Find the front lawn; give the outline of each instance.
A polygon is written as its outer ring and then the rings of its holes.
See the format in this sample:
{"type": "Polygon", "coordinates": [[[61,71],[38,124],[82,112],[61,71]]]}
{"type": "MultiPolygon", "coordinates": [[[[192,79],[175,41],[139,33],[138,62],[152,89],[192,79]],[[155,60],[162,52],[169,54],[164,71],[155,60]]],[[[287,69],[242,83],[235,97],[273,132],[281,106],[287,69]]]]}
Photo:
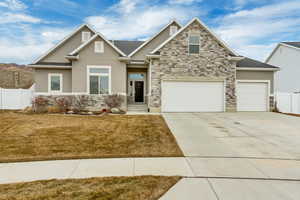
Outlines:
{"type": "Polygon", "coordinates": [[[182,152],[178,146],[174,137],[165,123],[162,117],[158,115],[144,115],[134,116],[120,115],[96,116],[79,116],[36,114],[24,114],[9,112],[1,112],[0,117],[0,162],[10,162],[25,161],[44,160],[67,159],[94,158],[131,157],[174,157],[183,156],[182,152]]]}
{"type": "Polygon", "coordinates": [[[60,199],[67,200],[157,200],[164,194],[174,185],[180,180],[180,177],[164,177],[144,176],[142,177],[123,177],[101,178],[79,179],[59,180],[39,181],[23,183],[0,185],[0,200],[41,200],[56,200],[60,199]]]}

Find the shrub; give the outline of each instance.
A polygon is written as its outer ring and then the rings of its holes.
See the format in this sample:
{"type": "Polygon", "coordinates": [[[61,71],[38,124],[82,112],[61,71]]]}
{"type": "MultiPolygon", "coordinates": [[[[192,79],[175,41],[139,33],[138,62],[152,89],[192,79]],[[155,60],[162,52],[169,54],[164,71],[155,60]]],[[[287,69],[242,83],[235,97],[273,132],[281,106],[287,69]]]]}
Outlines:
{"type": "Polygon", "coordinates": [[[56,99],[55,97],[55,102],[61,113],[62,112],[67,112],[71,105],[71,99],[66,97],[57,97],[56,99]]]}
{"type": "Polygon", "coordinates": [[[47,112],[47,108],[49,101],[49,100],[43,97],[38,96],[40,97],[35,97],[32,102],[32,105],[34,112],[40,113],[45,112],[47,112]]]}
{"type": "Polygon", "coordinates": [[[124,97],[123,99],[122,95],[116,94],[112,94],[114,95],[109,95],[104,98],[104,101],[107,106],[111,109],[112,108],[120,108],[123,102],[124,102],[124,97]]]}
{"type": "Polygon", "coordinates": [[[89,97],[84,95],[79,95],[81,96],[75,96],[73,100],[73,108],[75,112],[79,112],[86,111],[86,107],[88,106],[89,101],[89,97]]]}
{"type": "Polygon", "coordinates": [[[47,112],[50,113],[61,113],[61,108],[58,106],[48,106],[47,108],[47,112]]]}

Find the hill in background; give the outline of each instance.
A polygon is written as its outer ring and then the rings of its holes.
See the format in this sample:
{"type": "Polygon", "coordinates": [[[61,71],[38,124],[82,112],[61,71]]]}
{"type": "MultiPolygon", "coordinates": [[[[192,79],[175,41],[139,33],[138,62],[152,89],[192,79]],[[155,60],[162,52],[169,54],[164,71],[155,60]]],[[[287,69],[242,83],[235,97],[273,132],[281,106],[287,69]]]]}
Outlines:
{"type": "Polygon", "coordinates": [[[33,69],[25,66],[26,65],[18,65],[13,63],[11,64],[0,64],[0,88],[20,88],[27,89],[31,87],[33,85],[34,81],[33,69]]]}

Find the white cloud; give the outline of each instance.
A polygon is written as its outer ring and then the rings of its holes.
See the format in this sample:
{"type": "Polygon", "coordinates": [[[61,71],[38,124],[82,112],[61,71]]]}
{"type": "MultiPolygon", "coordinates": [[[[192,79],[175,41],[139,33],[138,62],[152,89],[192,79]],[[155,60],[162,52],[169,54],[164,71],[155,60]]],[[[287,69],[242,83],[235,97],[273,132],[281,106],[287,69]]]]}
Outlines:
{"type": "Polygon", "coordinates": [[[300,1],[287,1],[287,2],[265,6],[249,10],[243,10],[224,16],[219,19],[219,26],[216,27],[216,32],[231,46],[238,52],[244,55],[263,60],[272,50],[274,43],[277,43],[287,39],[294,35],[299,34],[298,31],[300,27],[300,1]]]}
{"type": "Polygon", "coordinates": [[[172,4],[180,4],[189,5],[190,4],[202,2],[202,0],[169,0],[169,3],[172,4]]]}
{"type": "Polygon", "coordinates": [[[128,14],[129,13],[134,10],[135,10],[137,5],[143,1],[139,0],[120,0],[120,2],[113,6],[112,6],[111,10],[114,10],[120,13],[128,14]]]}
{"type": "Polygon", "coordinates": [[[41,21],[41,19],[37,18],[34,17],[26,14],[18,13],[1,13],[0,16],[0,24],[15,23],[40,23],[41,21]]]}
{"type": "Polygon", "coordinates": [[[29,44],[25,43],[25,44],[17,42],[14,43],[13,41],[9,40],[0,40],[0,52],[1,52],[0,56],[0,60],[2,60],[2,62],[14,62],[19,63],[26,64],[35,57],[36,57],[46,50],[44,49],[48,49],[53,45],[50,43],[39,43],[29,44]]]}
{"type": "Polygon", "coordinates": [[[18,0],[5,0],[2,2],[0,2],[0,7],[4,7],[9,9],[12,10],[22,10],[27,8],[27,6],[25,4],[18,0]]]}
{"type": "MultiPolygon", "coordinates": [[[[112,39],[128,39],[145,38],[150,36],[157,32],[160,28],[168,23],[173,19],[178,19],[181,21],[185,22],[194,16],[198,16],[202,14],[200,9],[196,7],[182,7],[175,5],[169,5],[167,4],[158,6],[152,5],[148,5],[143,1],[135,1],[135,5],[128,8],[120,9],[116,11],[117,13],[106,15],[92,16],[85,19],[85,21],[91,24],[100,32],[104,34],[107,38],[112,39]]],[[[120,8],[121,3],[125,1],[123,0],[117,5],[120,8]]]]}
{"type": "Polygon", "coordinates": [[[242,8],[252,3],[259,4],[263,4],[267,2],[269,3],[273,3],[271,2],[275,0],[234,0],[233,3],[235,7],[233,9],[237,10],[242,8]]]}
{"type": "Polygon", "coordinates": [[[38,30],[33,29],[31,26],[20,26],[18,32],[22,33],[17,37],[17,41],[14,35],[10,36],[11,35],[5,36],[0,36],[0,58],[1,62],[11,62],[22,63],[26,64],[32,61],[41,55],[55,45],[59,41],[63,38],[70,33],[73,28],[53,28],[49,27],[41,28],[38,30]]]}

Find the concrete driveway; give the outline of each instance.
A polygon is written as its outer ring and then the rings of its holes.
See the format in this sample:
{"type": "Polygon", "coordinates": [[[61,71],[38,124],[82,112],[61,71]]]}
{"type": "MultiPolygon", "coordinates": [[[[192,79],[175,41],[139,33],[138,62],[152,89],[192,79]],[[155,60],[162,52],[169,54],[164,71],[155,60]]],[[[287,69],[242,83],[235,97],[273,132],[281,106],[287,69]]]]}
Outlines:
{"type": "Polygon", "coordinates": [[[237,157],[260,158],[295,159],[300,159],[300,118],[276,113],[253,112],[249,113],[242,113],[168,113],[163,115],[167,123],[177,140],[185,155],[189,157],[237,157]]]}
{"type": "Polygon", "coordinates": [[[294,199],[300,199],[300,118],[275,113],[247,112],[241,113],[167,113],[163,115],[168,125],[176,138],[179,145],[185,154],[187,162],[191,168],[196,178],[186,178],[182,180],[171,189],[161,200],[166,200],[170,199],[175,200],[179,199],[196,200],[201,196],[205,199],[231,200],[250,199],[248,200],[281,199],[287,200],[294,199]]]}

